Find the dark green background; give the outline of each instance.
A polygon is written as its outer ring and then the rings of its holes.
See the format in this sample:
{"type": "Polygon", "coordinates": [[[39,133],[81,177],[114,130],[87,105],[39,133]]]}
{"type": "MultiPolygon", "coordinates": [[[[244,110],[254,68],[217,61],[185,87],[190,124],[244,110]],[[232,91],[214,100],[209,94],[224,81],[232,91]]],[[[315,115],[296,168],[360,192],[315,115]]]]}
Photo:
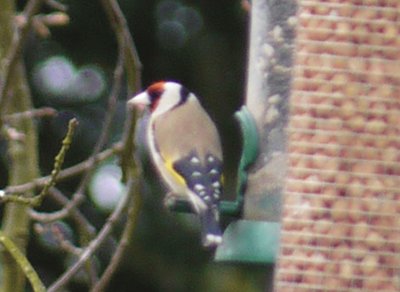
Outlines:
{"type": "MultiPolygon", "coordinates": [[[[226,198],[233,195],[236,167],[240,145],[240,136],[232,115],[241,105],[245,89],[248,15],[242,8],[240,1],[223,0],[191,1],[172,1],[124,0],[119,2],[126,17],[143,66],[143,87],[157,80],[172,80],[179,81],[202,98],[204,104],[219,127],[224,145],[227,187],[226,198]],[[196,32],[187,34],[186,41],[179,46],[176,42],[180,36],[175,34],[163,34],[159,25],[173,16],[157,13],[157,8],[161,4],[194,9],[202,20],[202,27],[196,32]]],[[[88,157],[93,149],[106,113],[107,100],[116,59],[116,42],[107,20],[98,1],[65,0],[71,20],[68,26],[51,29],[52,35],[49,39],[42,39],[32,34],[26,47],[25,58],[33,93],[35,106],[51,106],[59,111],[58,117],[42,119],[38,124],[40,131],[40,159],[42,174],[47,174],[51,171],[54,157],[58,150],[69,119],[74,116],[79,119],[80,125],[67,159],[66,166],[70,166],[88,157]],[[105,72],[106,89],[99,98],[88,101],[84,99],[48,98],[34,82],[36,66],[53,56],[63,56],[77,68],[93,64],[105,72]]],[[[145,195],[145,204],[133,243],[120,269],[111,284],[109,291],[264,291],[265,278],[262,267],[216,264],[212,262],[212,253],[204,250],[200,244],[197,222],[190,215],[170,213],[162,207],[162,193],[153,180],[145,195]]],[[[65,253],[48,246],[36,234],[32,234],[29,255],[43,280],[49,285],[65,268],[65,253]]],[[[109,144],[120,139],[124,120],[126,93],[122,90],[109,144]]],[[[88,199],[81,207],[85,214],[99,230],[108,214],[98,210],[88,199]]],[[[103,270],[115,248],[115,242],[108,241],[97,255],[99,270],[103,270]]],[[[70,291],[86,291],[84,276],[78,276],[69,287],[70,291]]],[[[71,195],[79,182],[78,178],[58,185],[67,195],[71,195]]],[[[7,164],[4,146],[2,142],[2,169],[6,170],[7,164]]],[[[42,210],[54,210],[54,206],[48,199],[42,210]]],[[[1,173],[1,183],[6,184],[6,172],[1,173]]],[[[224,218],[224,225],[228,224],[231,218],[224,218]]],[[[145,172],[148,177],[152,176],[152,172],[145,172]]],[[[44,12],[53,11],[45,7],[44,12]]],[[[76,240],[72,234],[70,240],[76,240]]]]}

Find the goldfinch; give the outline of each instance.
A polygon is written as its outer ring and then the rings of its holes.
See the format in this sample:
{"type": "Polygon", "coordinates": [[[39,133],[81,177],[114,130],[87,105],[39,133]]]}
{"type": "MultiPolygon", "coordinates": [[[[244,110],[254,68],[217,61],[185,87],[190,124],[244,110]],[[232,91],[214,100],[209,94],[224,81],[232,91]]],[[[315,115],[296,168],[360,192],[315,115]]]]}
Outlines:
{"type": "Polygon", "coordinates": [[[215,125],[200,103],[197,97],[180,84],[173,82],[162,82],[153,83],[143,92],[135,96],[128,101],[129,108],[136,106],[145,106],[149,108],[150,114],[146,137],[148,144],[150,155],[157,170],[170,191],[169,195],[178,198],[183,196],[190,204],[194,212],[199,215],[202,231],[202,246],[214,248],[222,242],[222,235],[219,223],[219,214],[218,207],[222,189],[222,151],[220,139],[215,125]]]}

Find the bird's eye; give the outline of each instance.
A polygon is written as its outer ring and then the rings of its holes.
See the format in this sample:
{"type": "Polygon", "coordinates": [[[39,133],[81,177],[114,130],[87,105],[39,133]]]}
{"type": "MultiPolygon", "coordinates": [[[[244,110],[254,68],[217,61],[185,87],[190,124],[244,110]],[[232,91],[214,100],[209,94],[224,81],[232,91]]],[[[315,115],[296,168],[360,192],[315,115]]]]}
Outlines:
{"type": "Polygon", "coordinates": [[[153,92],[149,94],[150,96],[151,103],[150,104],[150,109],[152,112],[156,109],[158,105],[160,100],[161,94],[160,92],[153,92]]]}
{"type": "Polygon", "coordinates": [[[148,94],[150,98],[150,109],[152,112],[156,109],[162,95],[164,91],[164,82],[157,82],[150,86],[147,90],[148,94]]]}

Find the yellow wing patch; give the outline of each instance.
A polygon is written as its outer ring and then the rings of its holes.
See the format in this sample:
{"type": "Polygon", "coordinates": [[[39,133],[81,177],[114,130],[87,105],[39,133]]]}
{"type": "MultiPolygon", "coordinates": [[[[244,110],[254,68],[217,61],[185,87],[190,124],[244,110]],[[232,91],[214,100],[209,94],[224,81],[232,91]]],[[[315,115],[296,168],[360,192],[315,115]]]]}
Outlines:
{"type": "Polygon", "coordinates": [[[167,170],[170,174],[176,181],[178,183],[183,186],[187,186],[186,181],[183,176],[182,176],[174,169],[172,160],[168,159],[165,159],[165,165],[167,170]]]}

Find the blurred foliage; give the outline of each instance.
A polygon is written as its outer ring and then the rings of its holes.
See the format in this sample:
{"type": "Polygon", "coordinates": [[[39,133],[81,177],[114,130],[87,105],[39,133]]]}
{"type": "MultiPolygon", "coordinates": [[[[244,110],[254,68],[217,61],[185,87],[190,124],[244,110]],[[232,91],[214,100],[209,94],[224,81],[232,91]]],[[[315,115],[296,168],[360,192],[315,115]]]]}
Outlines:
{"type": "MultiPolygon", "coordinates": [[[[224,146],[226,166],[227,194],[233,195],[236,168],[240,147],[238,129],[232,115],[240,106],[244,91],[246,56],[247,12],[242,9],[239,1],[223,0],[190,1],[160,0],[120,0],[120,5],[126,17],[143,65],[143,87],[161,79],[175,80],[181,82],[202,98],[205,105],[219,126],[224,146]]],[[[90,0],[64,0],[71,18],[70,25],[51,29],[52,36],[48,39],[42,39],[32,34],[25,49],[25,58],[36,107],[49,105],[60,111],[57,117],[45,118],[38,121],[40,132],[40,165],[43,176],[51,171],[54,157],[59,149],[68,120],[73,116],[78,118],[80,124],[64,166],[70,166],[88,157],[99,135],[104,117],[117,54],[115,38],[98,1],[90,0]]],[[[163,208],[162,199],[163,192],[155,179],[151,167],[147,165],[145,174],[149,181],[145,190],[145,203],[138,229],[131,248],[121,268],[112,281],[109,291],[262,291],[265,284],[265,274],[263,267],[212,264],[212,253],[204,250],[200,245],[197,223],[191,215],[171,213],[163,208]]],[[[37,234],[33,234],[29,250],[29,256],[45,282],[50,283],[65,267],[65,253],[48,247],[37,234]]],[[[81,206],[85,214],[98,229],[103,224],[107,214],[103,206],[100,210],[89,199],[81,206]]],[[[121,93],[110,143],[120,140],[125,113],[126,94],[121,93]]],[[[108,262],[116,243],[109,240],[97,255],[100,270],[108,262]]],[[[4,144],[0,143],[1,158],[0,183],[5,184],[7,161],[4,144]]],[[[67,194],[71,194],[79,180],[74,179],[58,186],[67,194]]],[[[84,281],[78,276],[70,291],[85,291],[84,281]]],[[[53,210],[57,207],[47,200],[42,210],[53,210]]],[[[104,181],[113,183],[115,176],[111,178],[104,177],[104,181]]]]}

